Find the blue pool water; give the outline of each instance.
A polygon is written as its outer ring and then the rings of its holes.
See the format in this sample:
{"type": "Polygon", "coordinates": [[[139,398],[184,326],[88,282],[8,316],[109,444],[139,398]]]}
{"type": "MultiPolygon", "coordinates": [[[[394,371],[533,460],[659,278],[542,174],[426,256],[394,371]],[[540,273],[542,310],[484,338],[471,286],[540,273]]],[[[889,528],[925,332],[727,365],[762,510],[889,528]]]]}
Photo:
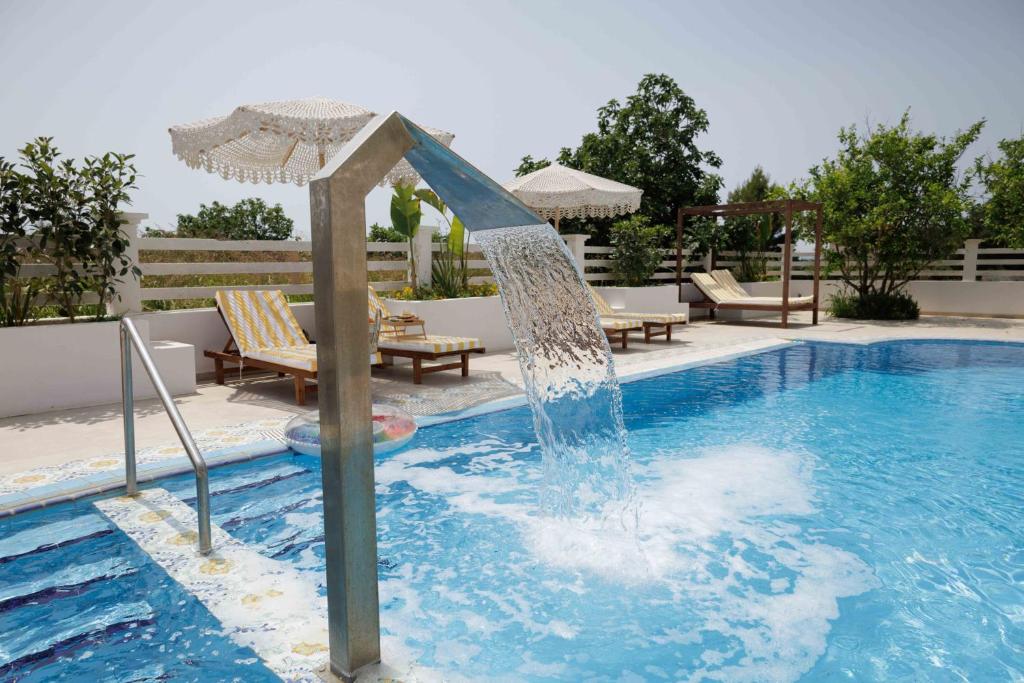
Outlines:
{"type": "MultiPolygon", "coordinates": [[[[410,447],[377,461],[378,521],[384,654],[393,662],[414,661],[451,678],[505,680],[931,680],[1020,680],[1024,675],[1024,345],[948,342],[902,342],[863,346],[806,344],[623,385],[624,407],[642,507],[639,538],[573,527],[536,516],[539,451],[525,407],[422,429],[410,447]]],[[[58,671],[76,673],[83,680],[260,680],[273,677],[252,654],[219,634],[216,620],[85,502],[0,520],[0,680],[50,680],[58,671]]],[[[322,584],[323,564],[319,464],[315,458],[291,454],[218,469],[212,473],[214,522],[269,557],[287,562],[322,584]]],[[[190,503],[195,491],[189,477],[159,484],[190,503]]]]}

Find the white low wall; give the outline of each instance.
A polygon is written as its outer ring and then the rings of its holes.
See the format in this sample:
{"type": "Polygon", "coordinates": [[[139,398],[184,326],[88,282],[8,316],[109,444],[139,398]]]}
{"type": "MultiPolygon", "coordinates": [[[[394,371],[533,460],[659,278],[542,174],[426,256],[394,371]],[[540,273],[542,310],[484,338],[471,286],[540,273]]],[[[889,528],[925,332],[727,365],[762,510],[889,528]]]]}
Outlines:
{"type": "MultiPolygon", "coordinates": [[[[72,324],[49,324],[7,328],[0,328],[0,374],[3,380],[0,395],[0,417],[5,417],[119,402],[121,397],[119,322],[83,322],[72,324]]],[[[195,373],[191,346],[170,343],[150,343],[150,328],[146,320],[138,320],[137,328],[148,348],[172,396],[195,392],[195,373]]],[[[134,393],[137,398],[154,397],[155,392],[136,354],[133,365],[134,393]]]]}
{"type": "MultiPolygon", "coordinates": [[[[909,282],[906,290],[918,303],[923,314],[937,315],[1023,318],[1024,314],[1024,281],[987,281],[975,282],[923,280],[909,282]]],[[[740,283],[753,296],[781,296],[781,281],[768,282],[740,283]]],[[[819,282],[819,309],[826,310],[832,295],[843,288],[843,282],[832,280],[819,282]]],[[[813,281],[796,280],[790,283],[791,296],[811,295],[813,291],[813,281]]],[[[683,297],[688,301],[700,301],[703,297],[694,285],[683,284],[683,297]]],[[[779,313],[770,313],[722,311],[723,318],[740,313],[745,317],[776,317],[779,313]]]]}
{"type": "Polygon", "coordinates": [[[384,299],[391,314],[398,314],[408,311],[426,321],[426,334],[472,337],[480,339],[488,352],[505,351],[514,348],[514,342],[505,318],[503,306],[499,296],[420,301],[384,299]]]}

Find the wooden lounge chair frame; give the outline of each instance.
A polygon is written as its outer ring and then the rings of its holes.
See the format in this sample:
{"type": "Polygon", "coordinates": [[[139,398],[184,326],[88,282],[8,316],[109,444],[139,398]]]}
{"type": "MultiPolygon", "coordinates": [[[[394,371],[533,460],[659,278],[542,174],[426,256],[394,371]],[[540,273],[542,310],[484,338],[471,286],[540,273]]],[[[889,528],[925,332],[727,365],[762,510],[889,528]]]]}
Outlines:
{"type": "MultiPolygon", "coordinates": [[[[709,308],[709,316],[713,318],[714,310],[760,310],[781,312],[782,328],[788,328],[788,315],[791,310],[812,310],[812,324],[818,325],[819,290],[822,238],[823,204],[793,199],[784,200],[687,207],[680,208],[677,215],[676,238],[676,282],[679,293],[679,301],[684,303],[683,290],[683,240],[685,216],[718,218],[769,213],[783,213],[785,221],[785,235],[783,252],[782,293],[780,304],[726,303],[720,305],[710,301],[692,302],[691,308],[709,308]],[[797,211],[814,211],[816,215],[815,226],[813,284],[813,301],[808,304],[791,304],[789,295],[792,265],[792,214],[797,211]]],[[[714,270],[714,254],[712,253],[710,270],[714,270]]]]}
{"type": "Polygon", "coordinates": [[[784,313],[782,327],[788,327],[787,313],[791,311],[804,310],[812,310],[814,320],[813,324],[817,325],[817,307],[815,301],[796,303],[784,299],[779,303],[738,302],[715,302],[698,286],[697,288],[704,298],[698,302],[690,302],[691,307],[709,309],[709,319],[714,319],[716,310],[747,310],[773,312],[780,312],[784,313]]]}
{"type": "MultiPolygon", "coordinates": [[[[221,351],[205,350],[203,355],[214,360],[215,382],[220,385],[224,385],[226,381],[225,363],[235,364],[243,368],[247,366],[276,373],[278,377],[292,376],[296,404],[300,406],[306,405],[306,393],[316,393],[318,388],[317,381],[318,372],[280,364],[269,361],[242,356],[223,313],[218,304],[217,311],[228,332],[228,340],[221,351]]],[[[304,328],[301,332],[309,343],[315,343],[304,328]]],[[[381,323],[379,315],[376,320],[376,333],[379,333],[381,323]]]]}
{"type": "MultiPolygon", "coordinates": [[[[653,321],[641,321],[644,338],[644,343],[650,343],[652,338],[661,336],[665,337],[667,342],[671,342],[672,327],[675,325],[686,325],[688,321],[680,322],[670,322],[666,323],[653,321]],[[659,330],[658,328],[664,328],[659,330]]],[[[601,296],[595,290],[587,284],[594,296],[601,296]]],[[[613,313],[604,317],[616,317],[613,313]]],[[[638,331],[638,328],[633,328],[628,331],[638,331]]],[[[624,315],[622,319],[629,319],[629,316],[624,315]]],[[[612,341],[612,336],[609,336],[609,341],[612,341]]],[[[624,343],[623,348],[627,348],[624,343]]]]}
{"type": "MultiPolygon", "coordinates": [[[[486,352],[486,347],[445,351],[431,351],[386,347],[389,337],[394,341],[403,341],[402,336],[395,334],[397,328],[391,327],[391,334],[382,334],[379,339],[376,351],[388,362],[392,361],[394,357],[406,358],[411,360],[413,368],[413,383],[417,385],[422,384],[423,375],[450,370],[459,369],[462,377],[469,377],[469,354],[474,353],[482,354],[486,352]],[[423,366],[423,361],[437,361],[455,355],[459,355],[459,361],[428,366],[423,366]]],[[[377,301],[376,314],[382,315],[386,308],[380,296],[370,283],[368,289],[369,305],[373,306],[373,299],[377,301]]],[[[382,324],[382,329],[389,327],[388,320],[384,318],[382,324]]],[[[427,338],[424,329],[423,337],[427,338]]]]}
{"type": "MultiPolygon", "coordinates": [[[[422,384],[423,375],[448,370],[460,369],[462,377],[469,377],[469,353],[485,353],[485,348],[481,347],[470,349],[439,352],[431,352],[419,350],[388,348],[378,345],[377,352],[384,358],[399,357],[411,359],[413,368],[413,383],[417,385],[422,384]],[[444,363],[437,365],[423,366],[423,360],[436,361],[454,355],[460,356],[460,360],[456,362],[444,363]]],[[[386,344],[387,339],[382,337],[380,344],[386,344]]]]}
{"type": "Polygon", "coordinates": [[[628,339],[631,332],[644,330],[644,326],[634,326],[626,328],[606,328],[601,326],[610,344],[620,344],[622,349],[628,349],[628,339]]]}
{"type": "Polygon", "coordinates": [[[214,360],[215,372],[215,382],[220,385],[225,384],[225,363],[232,363],[244,367],[246,366],[278,373],[278,377],[293,376],[296,405],[306,405],[306,392],[314,392],[318,389],[316,384],[306,385],[307,381],[317,382],[317,372],[278,364],[273,362],[250,358],[242,356],[238,350],[234,340],[229,331],[229,338],[222,351],[204,350],[204,356],[214,360]]]}

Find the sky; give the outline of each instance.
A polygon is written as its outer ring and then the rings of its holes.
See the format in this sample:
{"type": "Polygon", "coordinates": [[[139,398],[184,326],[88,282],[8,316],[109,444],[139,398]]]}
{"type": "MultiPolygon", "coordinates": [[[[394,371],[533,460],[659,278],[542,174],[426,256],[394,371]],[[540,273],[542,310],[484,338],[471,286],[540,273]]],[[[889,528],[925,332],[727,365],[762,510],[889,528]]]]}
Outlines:
{"type": "MultiPolygon", "coordinates": [[[[720,154],[727,190],[742,181],[759,164],[779,183],[805,177],[809,167],[837,150],[836,134],[841,125],[893,123],[910,107],[915,128],[948,135],[984,117],[988,124],[969,156],[995,154],[997,141],[1024,133],[1024,0],[973,2],[921,1],[880,2],[710,1],[463,2],[193,1],[160,2],[0,0],[0,156],[11,158],[22,144],[39,135],[52,136],[65,155],[77,158],[107,151],[134,152],[141,177],[131,210],[149,213],[149,226],[173,227],[177,213],[194,213],[203,202],[231,203],[251,195],[282,204],[301,235],[309,235],[308,189],[302,186],[242,184],[189,168],[172,155],[168,126],[228,113],[241,104],[319,96],[343,100],[380,112],[397,109],[416,122],[454,132],[453,149],[499,182],[508,181],[522,155],[551,156],[596,128],[596,110],[612,98],[625,99],[645,73],[667,73],[709,114],[710,128],[699,144],[720,154]]],[[[367,220],[388,223],[388,191],[375,189],[367,201],[367,220]]]]}

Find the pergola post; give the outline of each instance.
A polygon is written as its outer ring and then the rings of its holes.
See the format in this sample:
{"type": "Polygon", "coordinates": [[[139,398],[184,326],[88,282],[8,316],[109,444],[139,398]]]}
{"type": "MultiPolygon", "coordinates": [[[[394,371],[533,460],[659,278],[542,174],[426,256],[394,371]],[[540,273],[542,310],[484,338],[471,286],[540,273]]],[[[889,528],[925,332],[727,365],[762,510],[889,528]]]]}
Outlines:
{"type": "Polygon", "coordinates": [[[683,210],[681,207],[677,213],[676,236],[676,275],[677,295],[679,303],[683,303],[682,286],[682,273],[683,269],[682,260],[682,250],[684,222],[684,215],[683,210]]]}
{"type": "Polygon", "coordinates": [[[814,307],[812,315],[812,324],[817,325],[819,314],[819,291],[821,246],[823,221],[823,207],[819,205],[816,211],[815,234],[814,269],[813,293],[814,307]]]}
{"type": "Polygon", "coordinates": [[[783,328],[788,328],[789,298],[791,267],[792,211],[792,207],[791,203],[787,202],[785,210],[785,231],[782,276],[783,274],[782,289],[782,300],[781,323],[783,328]]]}

